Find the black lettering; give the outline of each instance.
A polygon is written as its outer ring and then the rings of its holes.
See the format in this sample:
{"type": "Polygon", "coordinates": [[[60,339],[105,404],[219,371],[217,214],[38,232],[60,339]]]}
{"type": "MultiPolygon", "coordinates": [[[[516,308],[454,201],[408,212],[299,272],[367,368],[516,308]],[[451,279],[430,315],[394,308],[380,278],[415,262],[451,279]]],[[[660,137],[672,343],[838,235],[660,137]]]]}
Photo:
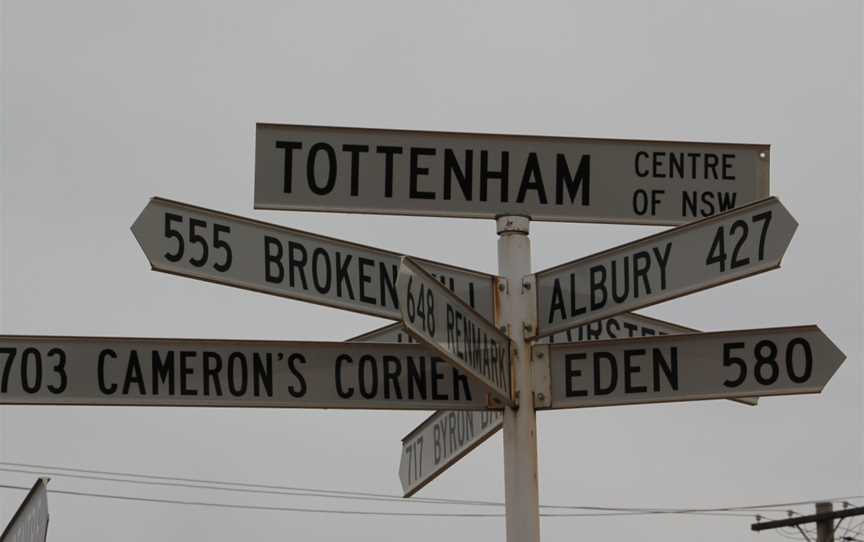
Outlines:
{"type": "MultiPolygon", "coordinates": [[[[383,262],[379,262],[380,297],[382,306],[391,306],[398,309],[398,294],[396,288],[396,284],[398,272],[398,265],[392,265],[388,274],[387,265],[383,262]]],[[[401,333],[400,335],[400,343],[401,341],[401,333]]]]}
{"type": "MultiPolygon", "coordinates": [[[[289,393],[292,397],[299,398],[305,396],[307,389],[306,379],[298,368],[297,364],[305,365],[307,363],[305,357],[299,353],[293,353],[288,358],[288,366],[291,373],[297,380],[298,387],[291,383],[288,388],[289,393]]],[[[337,390],[342,397],[341,388],[341,383],[339,379],[339,372],[337,366],[336,376],[337,390]]]]}
{"type": "Polygon", "coordinates": [[[734,180],[736,179],[735,175],[730,173],[729,171],[733,166],[732,161],[737,157],[733,154],[722,154],[722,180],[734,180]]]}
{"type": "Polygon", "coordinates": [[[138,355],[135,350],[131,350],[128,362],[126,375],[124,380],[123,395],[128,395],[132,384],[137,384],[140,396],[146,396],[146,390],[144,384],[143,376],[138,355]]]}
{"type": "Polygon", "coordinates": [[[507,202],[509,197],[509,152],[505,151],[501,151],[500,170],[496,171],[489,170],[488,161],[488,150],[481,151],[480,170],[480,201],[487,201],[488,181],[495,179],[499,180],[500,184],[500,202],[507,202]]]}
{"type": "Polygon", "coordinates": [[[473,168],[473,150],[465,150],[465,165],[464,169],[460,167],[457,159],[451,149],[445,149],[444,160],[444,179],[443,200],[451,200],[452,184],[453,176],[457,179],[459,186],[466,201],[471,201],[472,197],[473,180],[472,176],[473,168]]]}
{"type": "Polygon", "coordinates": [[[556,311],[560,312],[560,319],[566,319],[565,307],[563,297],[563,293],[561,289],[560,281],[556,278],[553,285],[552,298],[549,311],[548,319],[548,323],[552,323],[556,317],[556,311]]]}
{"type": "Polygon", "coordinates": [[[644,151],[640,151],[636,153],[634,161],[634,166],[635,172],[638,177],[647,177],[650,173],[649,169],[644,169],[640,168],[640,159],[648,159],[648,153],[644,151]]]}
{"type": "Polygon", "coordinates": [[[354,391],[353,387],[344,388],[342,380],[342,363],[353,363],[353,360],[347,354],[343,354],[337,357],[335,365],[335,380],[337,393],[341,398],[345,399],[352,398],[354,391]]]}
{"type": "Polygon", "coordinates": [[[295,269],[297,270],[302,284],[302,289],[306,290],[308,287],[305,273],[305,269],[308,259],[308,255],[304,246],[293,241],[288,241],[288,248],[289,278],[289,283],[292,288],[296,287],[295,274],[295,269]]]}
{"type": "Polygon", "coordinates": [[[372,282],[372,276],[368,274],[367,267],[374,266],[374,261],[370,259],[362,257],[358,257],[359,275],[359,284],[360,300],[365,303],[374,304],[376,303],[376,298],[366,295],[366,285],[372,282]]]}
{"type": "Polygon", "coordinates": [[[265,353],[262,360],[262,355],[258,353],[253,353],[253,364],[252,368],[253,374],[253,392],[256,397],[260,397],[262,388],[266,391],[266,397],[273,397],[273,376],[272,353],[265,353]]]}
{"type": "Polygon", "coordinates": [[[302,144],[299,142],[285,141],[276,141],[275,148],[285,149],[284,158],[283,183],[283,193],[291,193],[292,189],[292,176],[293,162],[292,158],[293,150],[302,148],[302,144]]]}
{"type": "Polygon", "coordinates": [[[696,216],[698,212],[697,209],[697,192],[695,191],[690,192],[686,191],[682,191],[682,216],[696,216]]]}
{"type": "Polygon", "coordinates": [[[590,205],[590,155],[583,155],[581,158],[575,174],[571,176],[565,154],[557,154],[557,163],[556,204],[561,205],[564,201],[564,189],[565,185],[570,199],[570,203],[574,203],[576,195],[581,191],[581,205],[590,205]]]}
{"type": "Polygon", "coordinates": [[[565,393],[566,397],[583,397],[588,395],[587,390],[574,388],[573,378],[574,379],[582,376],[582,371],[574,367],[574,362],[585,360],[587,355],[583,353],[571,353],[569,354],[565,354],[565,393]]]}
{"type": "Polygon", "coordinates": [[[402,395],[399,383],[399,378],[401,374],[401,364],[400,359],[394,356],[385,355],[383,359],[384,385],[384,396],[387,400],[391,398],[391,388],[393,392],[392,396],[397,399],[402,399],[402,395]]]}
{"type": "Polygon", "coordinates": [[[717,155],[710,153],[706,153],[704,157],[704,178],[707,179],[709,178],[709,169],[711,172],[711,178],[715,180],[719,178],[717,171],[717,167],[719,160],[717,155]]]}
{"type": "Polygon", "coordinates": [[[659,178],[666,178],[664,167],[664,163],[665,153],[661,152],[652,152],[652,172],[654,177],[659,178]]]}
{"type": "Polygon", "coordinates": [[[152,376],[152,389],[153,395],[160,395],[160,382],[164,384],[167,380],[169,392],[172,397],[175,393],[174,376],[174,352],[169,350],[166,354],[164,361],[160,356],[159,351],[152,351],[152,358],[153,369],[152,376]]]}
{"type": "Polygon", "coordinates": [[[334,149],[328,143],[315,143],[310,149],[307,160],[307,179],[310,190],[317,195],[325,195],[331,192],[335,184],[337,173],[337,163],[334,149]],[[317,185],[315,172],[316,170],[316,157],[322,149],[327,156],[328,166],[328,172],[326,184],[322,187],[317,185]]]}
{"type": "Polygon", "coordinates": [[[393,194],[393,155],[402,153],[402,147],[396,146],[378,146],[376,150],[379,153],[385,154],[385,197],[391,198],[393,194]]]}
{"type": "Polygon", "coordinates": [[[678,364],[677,347],[673,346],[670,349],[670,361],[668,362],[663,356],[659,348],[653,348],[653,390],[657,392],[661,391],[660,380],[660,372],[662,371],[668,384],[672,390],[678,390],[678,364]]]}
{"type": "Polygon", "coordinates": [[[425,400],[427,397],[427,381],[426,362],[425,357],[421,356],[416,362],[411,356],[407,356],[407,360],[408,378],[407,376],[408,394],[408,398],[414,400],[415,396],[425,400]]]}
{"type": "Polygon", "coordinates": [[[370,148],[366,145],[362,145],[344,144],[342,149],[350,153],[351,157],[350,184],[350,196],[358,196],[359,192],[359,154],[368,152],[370,148]]]}
{"type": "Polygon", "coordinates": [[[597,310],[605,306],[607,299],[607,290],[605,285],[606,277],[606,268],[602,265],[598,265],[590,268],[591,310],[597,310]]]}
{"type": "Polygon", "coordinates": [[[343,297],[343,291],[342,287],[344,283],[348,298],[352,300],[355,299],[348,268],[353,256],[350,254],[345,255],[342,261],[342,254],[337,251],[336,254],[336,275],[337,297],[343,297]]]}
{"type": "Polygon", "coordinates": [[[611,265],[611,288],[613,300],[617,303],[622,303],[629,297],[630,277],[630,262],[628,256],[624,256],[622,261],[616,260],[612,260],[611,265]],[[618,280],[619,270],[622,276],[620,281],[618,280]],[[619,289],[619,281],[620,283],[620,292],[619,289]]]}
{"type": "Polygon", "coordinates": [[[669,156],[670,160],[670,164],[669,168],[670,172],[670,177],[675,177],[677,172],[677,178],[684,178],[684,173],[685,161],[683,153],[670,153],[669,156]]]}
{"type": "Polygon", "coordinates": [[[516,201],[520,203],[524,202],[526,194],[529,189],[536,191],[539,203],[543,204],[547,204],[547,197],[545,192],[545,188],[543,184],[542,174],[536,153],[530,152],[527,159],[522,179],[516,201]]]}
{"type": "Polygon", "coordinates": [[[724,192],[718,194],[719,202],[719,211],[721,212],[733,209],[735,207],[737,195],[737,192],[724,192]]]}
{"type": "Polygon", "coordinates": [[[643,393],[647,391],[647,386],[637,386],[633,385],[632,376],[637,373],[641,372],[641,368],[631,364],[631,360],[636,356],[643,356],[647,352],[643,349],[624,349],[624,373],[625,393],[643,393]]]}
{"type": "Polygon", "coordinates": [[[638,299],[640,296],[640,290],[639,286],[641,277],[646,295],[651,293],[650,284],[648,276],[648,272],[650,268],[651,260],[650,253],[643,251],[633,254],[634,278],[633,276],[634,286],[634,297],[638,299]]]}
{"type": "MultiPolygon", "coordinates": [[[[196,356],[198,352],[192,351],[180,351],[180,387],[181,395],[186,396],[193,396],[198,394],[197,389],[191,389],[187,386],[189,377],[194,374],[194,366],[187,365],[187,358],[196,356]]],[[[154,391],[154,396],[156,393],[155,388],[154,391]]]]}
{"type": "Polygon", "coordinates": [[[325,294],[330,291],[332,279],[332,269],[329,255],[325,249],[318,247],[313,250],[312,261],[312,273],[313,283],[316,289],[320,293],[325,294]],[[323,280],[320,276],[319,270],[324,270],[324,275],[323,280]]]}
{"type": "Polygon", "coordinates": [[[410,166],[409,189],[409,198],[414,199],[435,199],[435,192],[421,191],[418,187],[418,180],[421,175],[428,175],[429,168],[419,166],[419,156],[434,156],[436,152],[435,148],[413,147],[410,150],[410,166]]]}
{"type": "Polygon", "coordinates": [[[467,375],[464,373],[453,370],[453,400],[461,400],[462,392],[464,392],[465,401],[471,401],[471,393],[467,375]],[[460,385],[462,391],[460,393],[460,385]]]}
{"type": "Polygon", "coordinates": [[[113,359],[117,359],[117,353],[111,349],[105,349],[100,352],[97,365],[98,385],[101,393],[108,395],[114,394],[117,390],[118,387],[116,383],[111,383],[110,386],[106,385],[105,376],[105,362],[107,358],[113,359]]]}
{"type": "Polygon", "coordinates": [[[265,235],[264,239],[265,243],[265,281],[272,283],[281,283],[284,279],[284,268],[281,262],[283,254],[283,247],[279,240],[273,237],[265,235]],[[276,268],[275,272],[271,271],[274,264],[276,268]],[[270,250],[275,248],[275,253],[270,250]]]}
{"type": "Polygon", "coordinates": [[[378,367],[375,359],[369,355],[362,355],[358,363],[358,382],[361,396],[367,399],[371,399],[377,396],[378,390],[378,367]],[[367,380],[367,367],[370,375],[367,380]]]}
{"type": "Polygon", "coordinates": [[[621,327],[621,323],[615,318],[611,318],[606,321],[606,333],[609,338],[618,338],[618,333],[621,327]]]}
{"type": "Polygon", "coordinates": [[[667,283],[667,265],[669,261],[669,257],[671,252],[671,242],[668,241],[662,254],[657,247],[653,247],[653,251],[660,267],[661,273],[661,290],[665,290],[667,283]]]}
{"type": "Polygon", "coordinates": [[[228,388],[230,393],[237,397],[243,396],[246,392],[248,383],[248,367],[245,355],[239,352],[233,352],[228,356],[227,366],[228,388]],[[236,371],[238,364],[240,372],[239,382],[235,381],[236,371]]]}
{"type": "Polygon", "coordinates": [[[691,166],[691,178],[694,179],[697,177],[697,165],[700,154],[698,153],[687,153],[688,158],[690,158],[691,166]]]}
{"type": "Polygon", "coordinates": [[[210,386],[211,380],[215,391],[215,396],[222,396],[221,381],[220,383],[219,374],[222,370],[222,359],[216,352],[205,351],[203,354],[203,369],[202,373],[203,379],[203,391],[205,396],[210,396],[210,386]],[[215,364],[211,365],[211,361],[215,361],[215,364]]]}
{"type": "Polygon", "coordinates": [[[595,395],[607,395],[614,391],[617,386],[618,369],[616,359],[612,353],[603,351],[599,351],[593,353],[594,387],[594,391],[595,395]],[[608,385],[603,386],[601,375],[601,366],[604,359],[607,363],[606,365],[609,370],[609,376],[608,385]]]}
{"type": "Polygon", "coordinates": [[[439,393],[439,381],[443,380],[445,376],[442,372],[439,366],[444,363],[441,358],[434,356],[431,357],[430,370],[432,377],[431,387],[432,397],[433,400],[446,400],[447,398],[446,394],[439,393]]]}

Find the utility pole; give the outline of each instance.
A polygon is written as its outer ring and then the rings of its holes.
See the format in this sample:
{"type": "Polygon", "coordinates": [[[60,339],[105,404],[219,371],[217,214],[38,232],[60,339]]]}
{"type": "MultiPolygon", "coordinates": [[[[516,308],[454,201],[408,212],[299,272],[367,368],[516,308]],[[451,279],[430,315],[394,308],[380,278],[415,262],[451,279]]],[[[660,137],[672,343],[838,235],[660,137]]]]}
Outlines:
{"type": "Polygon", "coordinates": [[[816,504],[816,516],[822,516],[822,519],[817,519],[816,523],[817,529],[817,542],[834,542],[834,531],[833,518],[824,519],[833,511],[833,506],[831,502],[821,502],[816,504]]]}
{"type": "Polygon", "coordinates": [[[864,515],[864,507],[855,507],[837,511],[833,511],[832,502],[821,502],[816,504],[816,513],[812,515],[802,516],[780,520],[758,522],[751,525],[751,530],[756,532],[787,527],[797,527],[808,542],[812,542],[801,526],[806,524],[815,523],[817,528],[817,542],[834,542],[834,533],[835,529],[834,520],[850,517],[864,515]]]}
{"type": "Polygon", "coordinates": [[[527,326],[536,326],[536,290],[530,282],[523,283],[523,279],[531,274],[531,251],[529,235],[529,218],[519,216],[505,216],[497,218],[499,275],[506,280],[503,293],[499,288],[498,299],[502,301],[499,311],[500,321],[495,324],[506,326],[506,331],[514,343],[512,378],[518,401],[518,409],[504,407],[503,434],[505,471],[506,542],[540,542],[539,519],[538,458],[534,394],[534,382],[529,347],[525,338],[527,332],[534,332],[527,326]]]}

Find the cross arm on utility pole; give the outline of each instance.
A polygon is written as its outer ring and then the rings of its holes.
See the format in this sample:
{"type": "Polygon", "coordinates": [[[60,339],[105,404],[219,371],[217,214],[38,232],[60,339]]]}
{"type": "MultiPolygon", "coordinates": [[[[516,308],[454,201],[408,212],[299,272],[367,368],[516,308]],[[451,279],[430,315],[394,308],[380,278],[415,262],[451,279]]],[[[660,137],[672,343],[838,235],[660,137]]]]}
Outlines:
{"type": "Polygon", "coordinates": [[[760,531],[785,527],[793,527],[804,524],[837,519],[854,516],[864,515],[864,507],[856,507],[827,513],[820,513],[781,520],[758,522],[751,525],[751,531],[760,531]]]}

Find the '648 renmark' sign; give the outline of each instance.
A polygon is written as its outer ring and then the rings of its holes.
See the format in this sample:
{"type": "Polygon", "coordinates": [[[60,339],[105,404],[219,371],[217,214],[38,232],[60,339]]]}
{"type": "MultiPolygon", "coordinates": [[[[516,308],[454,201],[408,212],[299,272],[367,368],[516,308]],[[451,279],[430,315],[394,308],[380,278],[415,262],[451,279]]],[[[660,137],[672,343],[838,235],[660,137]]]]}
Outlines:
{"type": "Polygon", "coordinates": [[[678,225],[744,205],[768,197],[769,147],[764,145],[597,139],[364,129],[287,125],[258,124],[256,128],[255,183],[255,208],[270,209],[488,218],[504,215],[528,216],[533,220],[678,225]]]}

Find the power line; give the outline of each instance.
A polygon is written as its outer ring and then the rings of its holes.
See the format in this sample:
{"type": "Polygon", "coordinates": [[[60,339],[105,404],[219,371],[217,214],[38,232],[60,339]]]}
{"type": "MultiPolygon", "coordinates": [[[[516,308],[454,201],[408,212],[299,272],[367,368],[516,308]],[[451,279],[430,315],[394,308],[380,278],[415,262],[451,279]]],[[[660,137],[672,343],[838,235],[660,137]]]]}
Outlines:
{"type": "MultiPolygon", "coordinates": [[[[251,505],[202,501],[172,499],[129,496],[81,491],[63,490],[51,488],[48,493],[56,494],[128,501],[233,509],[326,514],[377,517],[453,518],[500,518],[506,515],[502,513],[441,513],[374,511],[335,509],[256,505],[251,505]]],[[[657,514],[662,512],[608,512],[606,513],[540,513],[541,517],[553,518],[578,517],[601,517],[612,516],[657,514]]],[[[31,489],[24,486],[17,486],[6,484],[0,484],[0,488],[25,491],[31,489]]],[[[726,513],[722,517],[729,517],[726,513]]],[[[708,513],[706,515],[718,515],[708,513]]]]}
{"type": "MultiPolygon", "coordinates": [[[[334,509],[274,506],[256,505],[251,505],[172,499],[127,496],[92,492],[65,490],[50,488],[48,494],[56,494],[128,501],[197,506],[236,509],[271,511],[315,513],[349,515],[399,517],[445,517],[452,518],[503,517],[503,514],[493,513],[433,513],[370,511],[334,509]]],[[[0,488],[28,491],[29,487],[0,484],[0,488]]]]}
{"type": "MultiPolygon", "coordinates": [[[[144,485],[152,485],[249,493],[389,502],[481,506],[503,506],[503,502],[470,500],[424,498],[404,499],[400,496],[377,493],[262,484],[124,472],[88,469],[0,461],[0,465],[7,465],[32,469],[42,469],[37,472],[10,468],[0,468],[1,471],[29,474],[45,474],[53,476],[144,485]],[[129,476],[142,480],[129,480],[129,476]],[[76,474],[57,471],[68,471],[76,474]]],[[[723,507],[683,508],[620,507],[563,505],[541,505],[541,509],[576,510],[592,514],[546,514],[545,517],[595,517],[606,516],[671,514],[722,515],[733,517],[749,517],[753,515],[734,512],[793,512],[779,507],[813,504],[817,500],[758,505],[723,507]]],[[[860,495],[831,499],[837,501],[864,498],[860,495]]],[[[116,496],[122,498],[134,499],[138,497],[116,496]]]]}

